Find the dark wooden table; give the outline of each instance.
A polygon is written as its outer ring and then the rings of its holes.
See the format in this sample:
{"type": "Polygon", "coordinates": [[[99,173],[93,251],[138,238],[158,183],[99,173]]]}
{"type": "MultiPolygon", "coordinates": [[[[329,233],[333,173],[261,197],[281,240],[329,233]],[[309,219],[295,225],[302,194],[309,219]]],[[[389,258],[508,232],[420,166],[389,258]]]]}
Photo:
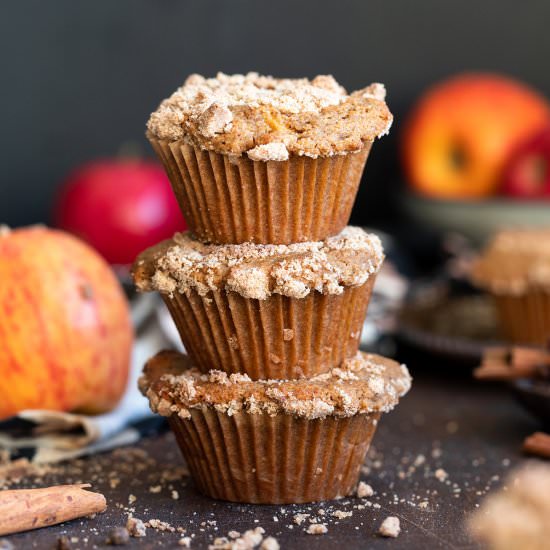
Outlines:
{"type": "MultiPolygon", "coordinates": [[[[366,501],[355,498],[311,505],[282,506],[250,506],[213,501],[198,494],[187,477],[182,477],[182,462],[171,433],[167,432],[144,439],[138,446],[71,463],[39,480],[26,480],[27,486],[74,482],[92,482],[95,489],[105,493],[109,504],[107,512],[92,519],[78,520],[64,525],[9,537],[15,548],[53,548],[58,537],[64,534],[73,539],[72,548],[91,548],[104,547],[109,528],[124,524],[129,511],[142,520],[158,519],[186,530],[185,535],[194,536],[191,548],[207,548],[216,537],[226,536],[232,530],[241,532],[261,526],[269,536],[277,537],[282,549],[387,548],[427,549],[478,548],[465,531],[465,520],[487,493],[500,485],[509,469],[525,460],[519,450],[523,437],[537,428],[537,423],[519,406],[506,388],[474,383],[467,378],[457,378],[445,372],[446,365],[441,363],[439,372],[415,372],[415,364],[411,365],[415,381],[413,389],[396,410],[382,420],[362,476],[375,489],[375,495],[366,501]],[[383,539],[376,534],[380,524],[389,514],[400,517],[402,531],[398,539],[383,539]],[[293,520],[296,513],[308,513],[327,525],[329,531],[323,535],[305,534],[309,519],[299,526],[293,520]],[[352,517],[340,519],[331,515],[336,510],[353,511],[352,517]],[[136,496],[136,501],[129,505],[129,494],[136,496]]],[[[182,548],[177,544],[183,533],[149,529],[144,539],[131,539],[129,546],[143,548],[182,548]]]]}

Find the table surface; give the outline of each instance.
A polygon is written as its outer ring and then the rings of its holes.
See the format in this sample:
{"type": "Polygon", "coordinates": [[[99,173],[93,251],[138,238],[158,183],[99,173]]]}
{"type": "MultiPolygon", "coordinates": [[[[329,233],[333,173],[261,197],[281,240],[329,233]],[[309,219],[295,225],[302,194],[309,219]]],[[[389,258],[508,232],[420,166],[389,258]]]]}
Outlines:
{"type": "Polygon", "coordinates": [[[519,449],[524,436],[536,430],[538,425],[515,401],[507,388],[476,383],[464,377],[444,376],[442,362],[439,373],[415,371],[415,364],[410,364],[415,380],[413,388],[396,410],[382,419],[361,476],[376,490],[374,496],[365,500],[353,498],[309,505],[265,506],[241,505],[210,500],[198,494],[187,476],[172,434],[168,432],[145,438],[137,446],[69,463],[38,480],[27,480],[18,486],[43,486],[58,483],[89,482],[108,499],[108,511],[91,519],[76,520],[63,525],[8,537],[16,548],[53,548],[59,535],[73,537],[72,548],[105,548],[105,540],[111,528],[125,524],[129,512],[143,520],[158,519],[185,530],[185,534],[148,528],[146,538],[130,540],[130,547],[149,548],[181,548],[177,541],[183,536],[193,536],[191,548],[207,548],[216,537],[226,536],[231,531],[243,532],[261,526],[267,536],[275,536],[283,549],[361,548],[453,549],[478,547],[468,536],[464,522],[486,493],[501,485],[509,469],[525,460],[519,449]],[[384,539],[377,535],[378,527],[387,516],[399,516],[402,531],[398,539],[384,539]],[[329,531],[323,535],[309,535],[305,531],[312,517],[326,524],[329,531]],[[293,522],[296,513],[311,514],[301,526],[293,522]],[[352,512],[352,516],[340,519],[331,514],[339,510],[352,512]],[[129,494],[137,498],[129,505],[129,494]]]}

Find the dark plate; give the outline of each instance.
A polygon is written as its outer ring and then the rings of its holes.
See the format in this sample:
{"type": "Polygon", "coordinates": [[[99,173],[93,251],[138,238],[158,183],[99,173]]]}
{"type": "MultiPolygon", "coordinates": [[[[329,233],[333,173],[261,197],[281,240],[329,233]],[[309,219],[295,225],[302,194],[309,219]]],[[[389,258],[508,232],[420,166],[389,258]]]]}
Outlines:
{"type": "Polygon", "coordinates": [[[476,294],[453,295],[447,282],[432,282],[428,284],[416,285],[399,318],[397,336],[401,341],[421,351],[442,357],[471,368],[479,365],[485,347],[505,345],[499,338],[495,312],[491,301],[488,297],[476,294]]]}

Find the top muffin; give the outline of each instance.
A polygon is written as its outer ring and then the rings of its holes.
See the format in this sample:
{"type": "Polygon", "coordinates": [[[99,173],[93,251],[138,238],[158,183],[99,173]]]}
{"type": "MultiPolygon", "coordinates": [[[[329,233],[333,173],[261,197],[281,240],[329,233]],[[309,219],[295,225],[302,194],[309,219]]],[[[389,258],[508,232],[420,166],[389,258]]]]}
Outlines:
{"type": "Polygon", "coordinates": [[[253,73],[245,75],[226,75],[219,72],[216,77],[207,79],[199,75],[191,75],[179,89],[161,103],[158,109],[150,116],[147,127],[151,136],[171,142],[181,140],[201,149],[236,156],[246,153],[251,160],[284,161],[293,155],[317,158],[360,151],[365,144],[388,132],[393,118],[385,102],[385,87],[381,84],[374,84],[350,94],[330,75],[321,75],[312,79],[278,79],[253,73]]]}
{"type": "Polygon", "coordinates": [[[504,230],[497,233],[481,256],[473,266],[472,279],[475,284],[498,294],[522,294],[530,288],[542,288],[550,291],[550,228],[535,228],[531,229],[518,229],[504,230]]]}

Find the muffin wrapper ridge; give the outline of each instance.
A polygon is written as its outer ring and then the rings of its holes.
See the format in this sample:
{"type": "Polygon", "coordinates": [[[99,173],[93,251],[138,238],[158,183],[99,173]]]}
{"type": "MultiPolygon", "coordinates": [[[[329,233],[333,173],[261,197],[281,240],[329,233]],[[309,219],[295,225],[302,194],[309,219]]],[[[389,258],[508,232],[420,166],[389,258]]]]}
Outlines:
{"type": "Polygon", "coordinates": [[[376,275],[371,275],[365,284],[355,287],[346,287],[341,295],[325,295],[314,291],[304,298],[298,299],[275,294],[265,300],[247,299],[234,292],[214,291],[202,296],[195,292],[187,294],[176,293],[163,296],[177,327],[186,350],[195,365],[204,373],[214,369],[232,373],[248,374],[253,380],[264,379],[293,379],[320,374],[340,365],[344,359],[354,356],[358,349],[362,327],[376,275]]]}
{"type": "Polygon", "coordinates": [[[543,290],[532,289],[521,295],[493,295],[500,324],[503,335],[507,340],[520,344],[547,345],[550,340],[550,293],[543,290]]]}
{"type": "Polygon", "coordinates": [[[191,232],[200,240],[217,244],[237,244],[247,242],[262,244],[285,244],[308,241],[318,241],[337,234],[347,225],[363,171],[372,143],[368,141],[360,152],[314,159],[306,157],[293,156],[286,161],[252,161],[245,156],[235,157],[202,150],[181,142],[167,142],[148,134],[148,138],[166,170],[181,209],[191,232]]]}
{"type": "Polygon", "coordinates": [[[361,467],[375,431],[381,413],[361,414],[345,418],[333,417],[312,420],[285,414],[270,416],[266,414],[251,414],[240,411],[231,416],[208,407],[192,410],[190,419],[182,419],[174,413],[169,419],[171,427],[197,486],[201,492],[213,498],[237,502],[274,504],[301,503],[333,499],[349,495],[357,483],[361,467]]]}

